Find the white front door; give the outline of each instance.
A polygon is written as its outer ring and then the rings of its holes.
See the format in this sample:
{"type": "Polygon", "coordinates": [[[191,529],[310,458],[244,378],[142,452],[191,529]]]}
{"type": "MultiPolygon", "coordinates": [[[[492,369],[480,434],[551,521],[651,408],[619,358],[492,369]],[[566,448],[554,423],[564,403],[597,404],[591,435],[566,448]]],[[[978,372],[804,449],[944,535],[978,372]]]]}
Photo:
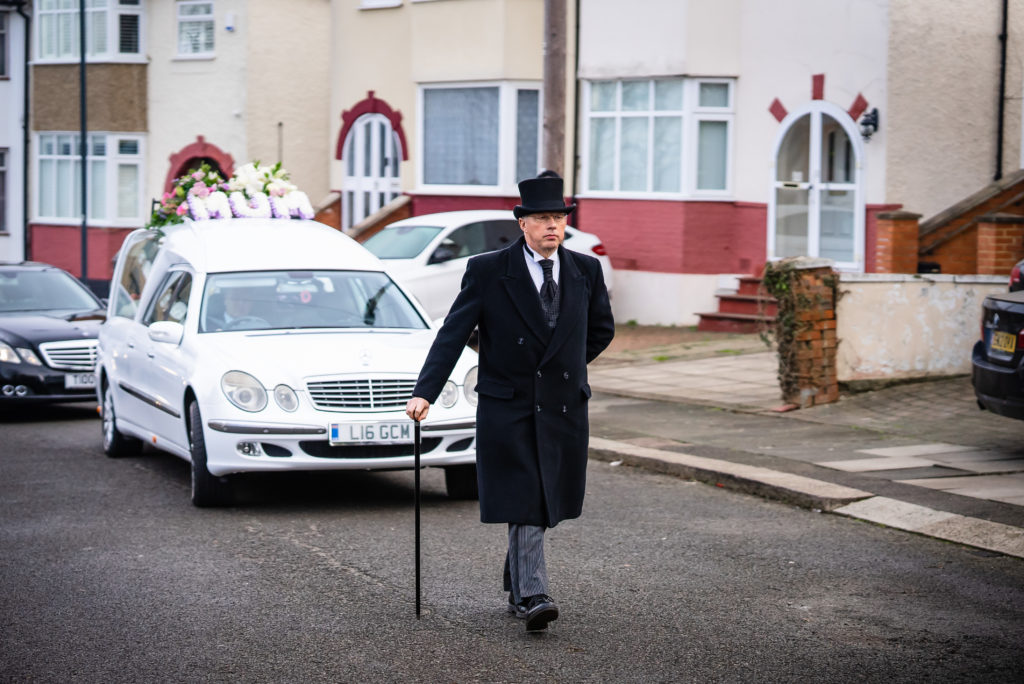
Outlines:
{"type": "Polygon", "coordinates": [[[862,143],[853,120],[843,110],[824,102],[816,101],[800,112],[795,112],[785,119],[776,146],[772,183],[773,190],[769,208],[769,230],[768,253],[771,260],[799,255],[832,259],[838,269],[862,272],[864,265],[864,209],[861,172],[862,143]]]}
{"type": "Polygon", "coordinates": [[[357,119],[345,139],[342,155],[345,169],[342,199],[342,229],[347,231],[400,194],[399,164],[401,159],[401,150],[397,135],[386,117],[380,114],[365,114],[357,119]]]}

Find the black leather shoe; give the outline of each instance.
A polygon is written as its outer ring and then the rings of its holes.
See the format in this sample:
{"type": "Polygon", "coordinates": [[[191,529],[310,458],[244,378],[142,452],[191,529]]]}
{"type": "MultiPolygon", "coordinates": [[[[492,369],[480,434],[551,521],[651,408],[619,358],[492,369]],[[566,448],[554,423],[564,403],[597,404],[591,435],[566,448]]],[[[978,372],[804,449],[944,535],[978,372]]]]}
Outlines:
{"type": "Polygon", "coordinates": [[[525,599],[526,617],[526,631],[530,632],[535,631],[540,631],[546,629],[548,624],[556,619],[559,615],[559,611],[557,606],[553,599],[549,596],[542,594],[532,596],[525,599]]]}
{"type": "Polygon", "coordinates": [[[513,594],[510,592],[508,596],[508,613],[513,615],[518,618],[522,619],[526,617],[526,601],[521,601],[519,604],[515,603],[513,594]]]}

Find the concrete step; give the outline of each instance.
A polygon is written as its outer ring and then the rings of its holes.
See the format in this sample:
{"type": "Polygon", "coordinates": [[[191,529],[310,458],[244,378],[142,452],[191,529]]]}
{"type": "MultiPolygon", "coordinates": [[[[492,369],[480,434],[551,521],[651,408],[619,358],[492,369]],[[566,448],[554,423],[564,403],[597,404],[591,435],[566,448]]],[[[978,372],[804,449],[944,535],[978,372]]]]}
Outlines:
{"type": "Polygon", "coordinates": [[[740,294],[725,294],[717,295],[720,313],[731,313],[761,315],[772,317],[776,316],[778,306],[777,301],[773,298],[761,297],[756,295],[740,294]]]}

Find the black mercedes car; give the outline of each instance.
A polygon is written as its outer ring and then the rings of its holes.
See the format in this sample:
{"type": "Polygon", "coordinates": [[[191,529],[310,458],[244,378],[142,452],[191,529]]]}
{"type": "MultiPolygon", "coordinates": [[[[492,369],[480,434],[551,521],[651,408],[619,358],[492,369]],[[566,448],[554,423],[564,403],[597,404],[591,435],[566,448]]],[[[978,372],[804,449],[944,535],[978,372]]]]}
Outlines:
{"type": "Polygon", "coordinates": [[[105,318],[105,304],[77,279],[62,269],[42,263],[26,262],[17,264],[0,264],[0,404],[42,402],[96,401],[94,376],[98,327],[105,318]]]}
{"type": "Polygon", "coordinates": [[[975,344],[972,354],[972,381],[979,406],[1000,415],[1024,420],[1024,290],[988,295],[984,300],[981,327],[981,339],[975,344]]]}

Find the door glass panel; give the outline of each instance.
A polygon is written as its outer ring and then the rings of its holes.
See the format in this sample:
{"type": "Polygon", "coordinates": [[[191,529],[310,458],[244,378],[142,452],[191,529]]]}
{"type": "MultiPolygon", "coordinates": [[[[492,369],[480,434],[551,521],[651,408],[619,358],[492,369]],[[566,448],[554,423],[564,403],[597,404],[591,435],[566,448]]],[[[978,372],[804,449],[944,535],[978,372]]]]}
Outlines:
{"type": "Polygon", "coordinates": [[[807,255],[808,247],[808,209],[809,191],[805,189],[781,187],[776,189],[776,234],[775,257],[803,256],[807,255]]]}
{"type": "Polygon", "coordinates": [[[777,175],[776,180],[783,182],[806,182],[810,180],[808,171],[809,159],[810,125],[810,115],[805,115],[793,124],[787,132],[780,147],[776,171],[777,175]]]}
{"type": "Polygon", "coordinates": [[[854,262],[854,206],[855,194],[853,190],[822,190],[821,196],[820,236],[819,256],[841,262],[854,262]]]}
{"type": "Polygon", "coordinates": [[[828,183],[854,183],[853,155],[852,146],[848,136],[840,124],[830,116],[822,114],[822,139],[821,143],[822,155],[821,163],[822,181],[828,183]]]}

